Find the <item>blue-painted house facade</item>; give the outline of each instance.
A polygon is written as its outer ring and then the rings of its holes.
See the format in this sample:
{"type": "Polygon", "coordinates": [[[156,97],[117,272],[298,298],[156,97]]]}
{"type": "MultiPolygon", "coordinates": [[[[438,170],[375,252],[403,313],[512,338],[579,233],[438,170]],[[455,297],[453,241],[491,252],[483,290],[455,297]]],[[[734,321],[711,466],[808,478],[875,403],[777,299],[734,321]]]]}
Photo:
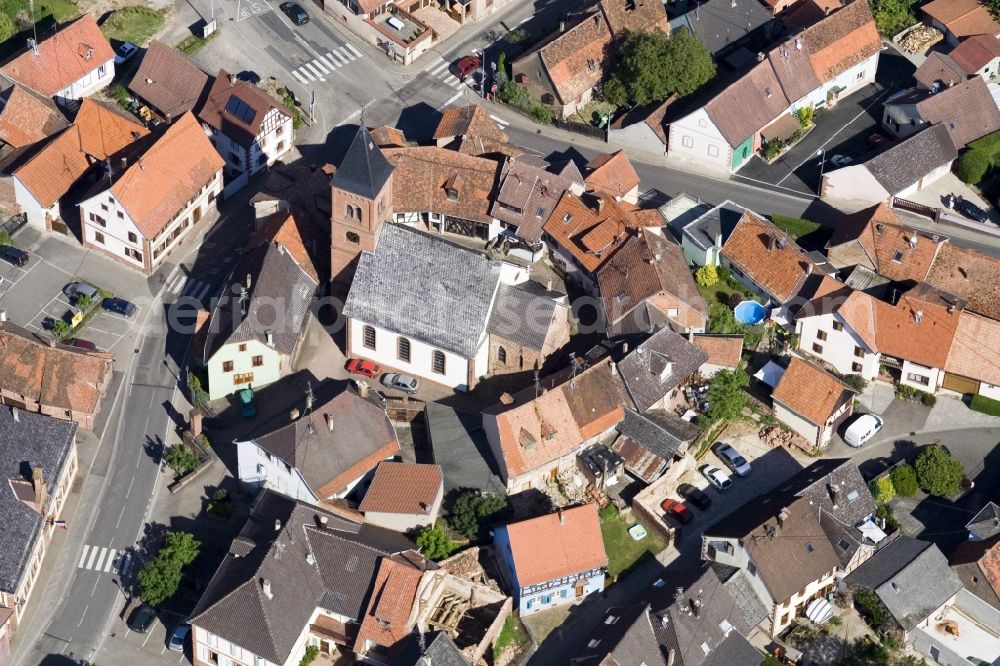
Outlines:
{"type": "Polygon", "coordinates": [[[494,529],[494,545],[502,563],[503,576],[521,614],[529,614],[564,604],[578,603],[589,595],[604,589],[607,558],[600,530],[596,505],[588,504],[494,529]]]}

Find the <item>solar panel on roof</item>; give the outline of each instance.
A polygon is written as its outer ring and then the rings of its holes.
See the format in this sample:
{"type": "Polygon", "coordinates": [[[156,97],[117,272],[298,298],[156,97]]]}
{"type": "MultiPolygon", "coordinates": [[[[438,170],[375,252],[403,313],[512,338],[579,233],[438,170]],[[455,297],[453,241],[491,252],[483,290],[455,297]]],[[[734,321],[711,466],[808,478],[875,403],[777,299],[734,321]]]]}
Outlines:
{"type": "Polygon", "coordinates": [[[236,95],[232,95],[229,100],[226,106],[225,111],[241,121],[241,122],[248,123],[252,120],[255,114],[254,109],[236,95]]]}

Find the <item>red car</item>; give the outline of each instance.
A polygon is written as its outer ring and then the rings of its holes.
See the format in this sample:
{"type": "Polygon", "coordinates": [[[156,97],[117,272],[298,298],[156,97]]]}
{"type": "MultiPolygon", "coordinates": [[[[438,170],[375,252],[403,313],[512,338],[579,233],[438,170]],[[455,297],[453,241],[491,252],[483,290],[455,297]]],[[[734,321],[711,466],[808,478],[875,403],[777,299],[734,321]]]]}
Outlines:
{"type": "Polygon", "coordinates": [[[661,508],[666,512],[667,516],[673,517],[682,524],[688,524],[693,518],[693,514],[684,504],[677,500],[670,498],[666,498],[661,504],[661,508]]]}
{"type": "Polygon", "coordinates": [[[350,359],[347,363],[346,367],[347,371],[353,374],[357,374],[369,377],[376,377],[380,375],[382,371],[381,366],[369,360],[363,359],[350,359]]]}
{"type": "Polygon", "coordinates": [[[475,56],[466,56],[457,61],[454,66],[454,71],[457,77],[463,82],[467,76],[477,70],[481,65],[481,60],[475,56]]]}

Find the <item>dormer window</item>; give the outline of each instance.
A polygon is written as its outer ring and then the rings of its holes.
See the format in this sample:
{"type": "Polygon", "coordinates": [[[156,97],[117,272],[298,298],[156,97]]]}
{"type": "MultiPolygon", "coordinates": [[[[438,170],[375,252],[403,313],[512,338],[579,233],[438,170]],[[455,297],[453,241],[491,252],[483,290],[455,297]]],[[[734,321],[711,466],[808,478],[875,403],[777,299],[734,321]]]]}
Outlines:
{"type": "Polygon", "coordinates": [[[456,201],[458,198],[459,187],[460,183],[459,180],[460,178],[457,174],[450,177],[445,183],[444,187],[446,195],[449,201],[456,201]]]}
{"type": "Polygon", "coordinates": [[[566,213],[563,217],[562,219],[563,223],[568,223],[572,218],[572,214],[570,213],[566,213]]]}

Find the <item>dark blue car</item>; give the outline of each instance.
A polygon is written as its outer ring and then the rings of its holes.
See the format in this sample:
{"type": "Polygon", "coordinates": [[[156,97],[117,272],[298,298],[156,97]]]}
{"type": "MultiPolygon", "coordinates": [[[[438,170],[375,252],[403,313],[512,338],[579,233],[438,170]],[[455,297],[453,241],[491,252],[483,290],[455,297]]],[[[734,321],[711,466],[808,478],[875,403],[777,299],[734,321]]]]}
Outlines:
{"type": "Polygon", "coordinates": [[[117,313],[126,317],[132,316],[136,310],[136,306],[128,301],[120,298],[105,298],[102,302],[102,308],[107,311],[117,313]]]}

